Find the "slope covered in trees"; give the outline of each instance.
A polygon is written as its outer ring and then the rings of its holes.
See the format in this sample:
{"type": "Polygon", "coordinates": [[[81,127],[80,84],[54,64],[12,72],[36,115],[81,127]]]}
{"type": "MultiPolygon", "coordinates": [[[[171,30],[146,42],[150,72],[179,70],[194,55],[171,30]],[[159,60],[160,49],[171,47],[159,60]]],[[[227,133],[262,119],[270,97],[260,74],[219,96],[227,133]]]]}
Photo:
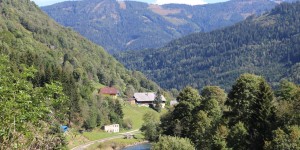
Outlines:
{"type": "Polygon", "coordinates": [[[147,48],[157,48],[172,40],[194,32],[205,32],[231,25],[253,14],[260,14],[275,7],[279,3],[284,0],[276,0],[276,2],[271,0],[232,0],[227,2],[221,3],[193,6],[177,4],[170,4],[161,6],[157,5],[131,1],[101,0],[84,0],[80,1],[71,1],[56,4],[41,8],[58,22],[65,26],[70,27],[77,31],[81,34],[94,42],[103,46],[110,52],[115,52],[127,50],[139,50],[147,48]]]}
{"type": "Polygon", "coordinates": [[[174,88],[181,89],[187,85],[200,88],[206,85],[219,85],[227,90],[236,78],[241,74],[247,72],[265,76],[272,86],[276,86],[281,78],[288,78],[297,83],[300,82],[299,74],[300,48],[300,2],[290,4],[284,3],[269,12],[257,17],[250,17],[244,21],[233,26],[207,33],[195,33],[171,42],[159,49],[149,49],[137,52],[135,51],[121,53],[115,55],[117,59],[124,63],[126,67],[142,71],[142,72],[165,88],[174,88]]]}
{"type": "MultiPolygon", "coordinates": [[[[209,86],[202,88],[200,95],[198,90],[188,87],[182,90],[177,98],[179,103],[171,110],[167,114],[161,118],[161,122],[158,122],[151,128],[157,137],[166,137],[160,135],[166,135],[187,138],[191,140],[196,149],[212,150],[264,150],[291,149],[296,150],[300,149],[300,130],[299,109],[300,103],[299,98],[300,90],[299,86],[286,80],[282,81],[278,90],[274,91],[263,77],[250,74],[242,74],[235,82],[227,95],[220,87],[214,86],[209,86]]],[[[160,138],[154,147],[159,146],[162,150],[166,150],[169,143],[162,143],[160,138]]],[[[172,141],[176,140],[175,137],[172,141]]]]}
{"type": "Polygon", "coordinates": [[[36,70],[32,67],[19,66],[20,72],[16,67],[14,63],[9,61],[7,57],[1,55],[0,58],[0,103],[0,149],[60,149],[66,147],[66,141],[60,130],[59,124],[63,122],[67,115],[68,111],[68,98],[63,94],[63,90],[60,83],[56,82],[48,84],[42,87],[34,87],[32,83],[27,79],[33,79],[36,70]]]}
{"type": "Polygon", "coordinates": [[[120,103],[116,100],[107,100],[94,94],[95,89],[93,83],[100,83],[107,86],[113,86],[118,88],[123,95],[127,89],[139,91],[152,90],[156,91],[159,87],[140,73],[126,70],[122,65],[100,47],[87,40],[70,29],[62,27],[47,16],[30,0],[0,0],[0,59],[1,63],[0,70],[1,74],[0,81],[0,108],[1,112],[0,127],[0,149],[11,149],[13,145],[17,149],[52,149],[57,148],[57,144],[62,144],[58,135],[50,140],[52,134],[59,133],[59,128],[52,129],[53,124],[67,124],[73,127],[81,127],[90,129],[110,123],[122,123],[122,119],[123,115],[120,103]],[[44,145],[48,139],[49,147],[38,147],[44,145]]]}

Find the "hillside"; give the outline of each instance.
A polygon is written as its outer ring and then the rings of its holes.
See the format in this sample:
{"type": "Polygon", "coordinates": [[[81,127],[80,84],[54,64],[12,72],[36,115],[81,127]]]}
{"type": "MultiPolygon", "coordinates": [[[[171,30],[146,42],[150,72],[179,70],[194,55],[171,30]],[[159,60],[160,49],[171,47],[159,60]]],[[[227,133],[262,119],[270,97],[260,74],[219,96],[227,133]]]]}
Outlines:
{"type": "Polygon", "coordinates": [[[126,50],[139,50],[147,48],[156,48],[160,47],[174,39],[196,32],[205,32],[210,31],[234,24],[254,14],[260,14],[275,7],[279,3],[284,0],[270,1],[272,0],[232,0],[227,2],[221,3],[194,6],[175,4],[162,5],[162,6],[131,1],[101,0],[85,0],[81,1],[74,1],[64,2],[41,8],[48,14],[58,22],[66,27],[70,27],[97,44],[102,45],[108,52],[113,53],[126,50]]]}
{"type": "Polygon", "coordinates": [[[122,123],[123,114],[120,110],[120,103],[116,100],[107,100],[92,93],[97,90],[93,85],[100,85],[113,86],[119,89],[122,96],[127,89],[138,91],[154,91],[159,88],[155,83],[149,80],[140,72],[126,70],[123,65],[118,62],[101,47],[89,41],[77,33],[68,28],[63,27],[51,19],[44,13],[32,2],[28,0],[2,0],[0,3],[0,59],[1,63],[0,94],[1,117],[0,122],[0,149],[11,149],[10,145],[19,144],[17,149],[48,149],[44,147],[22,147],[28,137],[28,142],[37,142],[36,145],[31,145],[32,143],[26,146],[38,146],[38,143],[46,145],[47,138],[51,138],[51,136],[42,135],[43,130],[39,128],[44,126],[46,130],[53,130],[45,133],[53,134],[61,130],[51,127],[57,124],[67,124],[72,127],[90,129],[110,123],[122,123]],[[44,143],[39,141],[37,137],[43,137],[46,136],[44,143]],[[48,120],[43,124],[39,123],[44,120],[48,120]],[[29,140],[29,136],[37,140],[29,140]],[[51,85],[55,82],[58,86],[51,85]],[[31,120],[34,118],[36,124],[31,120]],[[50,100],[54,100],[53,104],[50,100]]]}
{"type": "Polygon", "coordinates": [[[162,48],[156,49],[149,49],[137,52],[133,51],[115,55],[117,59],[124,63],[126,67],[144,72],[150,78],[159,83],[162,87],[170,89],[175,88],[180,89],[187,85],[191,85],[194,87],[201,88],[205,85],[219,85],[228,90],[235,79],[241,74],[247,72],[265,76],[268,81],[272,83],[272,86],[276,86],[281,78],[287,78],[299,83],[300,81],[299,75],[300,41],[300,2],[291,4],[284,3],[269,12],[257,17],[251,17],[244,21],[233,26],[207,33],[198,33],[187,36],[171,42],[162,48]]]}

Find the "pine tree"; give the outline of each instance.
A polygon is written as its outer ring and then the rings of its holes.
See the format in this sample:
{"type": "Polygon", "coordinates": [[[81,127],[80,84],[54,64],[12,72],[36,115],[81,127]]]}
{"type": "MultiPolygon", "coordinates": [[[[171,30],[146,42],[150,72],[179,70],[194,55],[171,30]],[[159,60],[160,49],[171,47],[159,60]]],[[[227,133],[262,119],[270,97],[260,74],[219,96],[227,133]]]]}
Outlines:
{"type": "Polygon", "coordinates": [[[251,108],[252,112],[248,127],[252,145],[251,144],[252,149],[263,149],[265,140],[269,140],[271,138],[272,132],[275,126],[275,109],[272,103],[274,99],[274,96],[271,87],[267,84],[265,80],[264,80],[260,83],[258,92],[255,100],[251,108]]]}
{"type": "Polygon", "coordinates": [[[154,106],[155,104],[154,108],[157,112],[161,112],[162,106],[162,96],[160,90],[156,93],[156,96],[154,100],[154,106]]]}

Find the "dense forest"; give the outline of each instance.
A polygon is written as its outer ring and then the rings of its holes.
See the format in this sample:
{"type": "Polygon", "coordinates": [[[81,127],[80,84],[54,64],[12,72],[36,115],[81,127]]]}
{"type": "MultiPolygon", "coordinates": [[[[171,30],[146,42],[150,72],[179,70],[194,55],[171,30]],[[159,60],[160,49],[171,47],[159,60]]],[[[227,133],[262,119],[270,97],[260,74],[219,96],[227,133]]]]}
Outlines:
{"type": "Polygon", "coordinates": [[[253,14],[260,14],[275,7],[279,3],[284,0],[278,0],[275,2],[271,0],[231,0],[226,2],[213,4],[191,6],[189,5],[176,4],[158,5],[132,1],[100,0],[83,0],[81,1],[71,1],[59,3],[50,6],[42,7],[43,10],[58,22],[63,25],[72,28],[92,41],[102,46],[111,53],[127,50],[141,50],[147,48],[157,48],[162,46],[174,39],[179,38],[185,35],[196,32],[206,32],[210,31],[234,24],[253,14]]]}
{"type": "Polygon", "coordinates": [[[158,49],[148,49],[141,51],[133,51],[116,54],[115,55],[118,60],[124,63],[126,67],[135,70],[139,70],[146,74],[151,79],[157,82],[160,86],[170,89],[172,88],[181,89],[188,85],[193,87],[200,88],[206,85],[219,85],[228,91],[236,78],[241,74],[247,72],[265,76],[267,81],[271,83],[272,87],[279,85],[279,81],[284,78],[289,79],[296,83],[300,83],[299,73],[300,49],[300,2],[289,4],[284,2],[269,12],[257,17],[253,16],[249,17],[244,21],[233,26],[207,33],[195,33],[179,39],[174,40],[163,47],[158,49]]]}
{"type": "MultiPolygon", "coordinates": [[[[198,90],[190,87],[185,87],[176,99],[180,102],[159,120],[145,122],[142,128],[148,140],[155,142],[153,149],[158,150],[176,149],[187,150],[197,149],[200,150],[290,150],[300,150],[300,86],[286,80],[282,80],[278,89],[275,92],[263,77],[251,74],[243,74],[234,83],[228,94],[218,86],[207,86],[203,88],[199,94],[198,90]]],[[[149,118],[149,115],[145,115],[144,118],[149,118]]]]}
{"type": "Polygon", "coordinates": [[[121,96],[128,90],[133,91],[156,91],[159,87],[153,82],[147,79],[142,73],[135,71],[128,71],[102,48],[90,42],[70,29],[62,27],[51,19],[38,8],[34,3],[29,0],[0,0],[0,71],[1,75],[0,80],[0,149],[11,149],[12,147],[16,149],[59,149],[65,146],[64,138],[60,133],[59,125],[66,125],[77,128],[90,129],[110,123],[122,123],[123,112],[120,104],[118,100],[108,100],[96,94],[97,90],[94,85],[101,84],[105,86],[112,86],[119,89],[121,96]]]}

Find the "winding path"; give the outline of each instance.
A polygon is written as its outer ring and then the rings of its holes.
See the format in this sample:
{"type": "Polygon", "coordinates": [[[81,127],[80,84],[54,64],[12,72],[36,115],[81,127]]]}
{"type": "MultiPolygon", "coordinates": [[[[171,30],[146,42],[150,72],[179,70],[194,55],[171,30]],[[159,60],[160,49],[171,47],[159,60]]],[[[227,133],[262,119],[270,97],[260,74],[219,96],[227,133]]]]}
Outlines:
{"type": "Polygon", "coordinates": [[[70,150],[83,150],[87,148],[95,143],[100,143],[114,139],[120,138],[124,137],[125,134],[129,134],[129,133],[133,134],[138,132],[140,130],[135,130],[131,131],[122,133],[120,133],[120,135],[113,136],[108,138],[105,138],[97,140],[91,141],[86,143],[73,148],[70,150]]]}

